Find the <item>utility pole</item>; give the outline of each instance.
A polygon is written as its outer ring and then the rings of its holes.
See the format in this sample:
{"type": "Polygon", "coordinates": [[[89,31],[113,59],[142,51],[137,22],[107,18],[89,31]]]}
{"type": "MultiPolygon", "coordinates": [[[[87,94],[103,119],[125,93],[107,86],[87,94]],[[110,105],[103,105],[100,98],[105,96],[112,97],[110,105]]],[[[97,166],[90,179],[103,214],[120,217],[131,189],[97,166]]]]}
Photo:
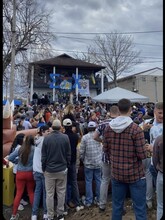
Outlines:
{"type": "Polygon", "coordinates": [[[15,71],[15,47],[16,31],[16,0],[13,0],[13,12],[12,27],[12,35],[11,50],[11,68],[10,81],[9,86],[10,84],[10,96],[9,98],[11,103],[14,98],[14,87],[15,71]]]}
{"type": "Polygon", "coordinates": [[[101,93],[105,92],[104,91],[104,73],[102,68],[101,73],[101,93]]]}
{"type": "Polygon", "coordinates": [[[154,79],[155,85],[155,102],[158,102],[157,87],[157,77],[155,75],[154,79]]]}
{"type": "Polygon", "coordinates": [[[78,101],[78,67],[76,67],[76,101],[78,101]]]}

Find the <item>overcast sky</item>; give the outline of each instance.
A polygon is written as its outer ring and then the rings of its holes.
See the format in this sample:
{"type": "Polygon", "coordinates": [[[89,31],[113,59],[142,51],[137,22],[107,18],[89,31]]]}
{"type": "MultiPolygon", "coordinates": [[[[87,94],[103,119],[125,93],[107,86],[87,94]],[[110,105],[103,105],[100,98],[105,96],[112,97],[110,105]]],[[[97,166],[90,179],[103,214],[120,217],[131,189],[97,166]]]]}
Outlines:
{"type": "Polygon", "coordinates": [[[60,55],[58,54],[66,53],[71,56],[73,56],[75,52],[87,51],[87,47],[92,43],[92,39],[96,36],[95,33],[108,33],[116,31],[120,33],[130,33],[133,37],[137,50],[141,50],[141,56],[143,59],[143,63],[135,67],[134,72],[135,73],[156,67],[163,68],[163,60],[162,56],[163,46],[163,0],[45,0],[46,7],[50,10],[51,8],[54,12],[51,21],[53,25],[52,32],[56,32],[57,39],[53,46],[55,54],[60,55]]]}

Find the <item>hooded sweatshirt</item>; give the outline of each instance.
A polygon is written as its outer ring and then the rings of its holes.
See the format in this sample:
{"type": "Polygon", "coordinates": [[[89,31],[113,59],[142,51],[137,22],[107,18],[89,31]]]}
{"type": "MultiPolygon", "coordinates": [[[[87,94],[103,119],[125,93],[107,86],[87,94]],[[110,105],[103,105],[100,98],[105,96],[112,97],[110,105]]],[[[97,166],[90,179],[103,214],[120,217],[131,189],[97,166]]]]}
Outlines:
{"type": "Polygon", "coordinates": [[[121,133],[122,132],[133,122],[131,118],[128,116],[118,116],[118,117],[112,120],[111,120],[109,124],[113,131],[117,133],[121,133]]]}
{"type": "Polygon", "coordinates": [[[36,145],[35,147],[33,159],[33,172],[36,172],[43,173],[42,169],[41,158],[41,151],[44,138],[44,136],[39,136],[35,141],[35,145],[36,145]]]}

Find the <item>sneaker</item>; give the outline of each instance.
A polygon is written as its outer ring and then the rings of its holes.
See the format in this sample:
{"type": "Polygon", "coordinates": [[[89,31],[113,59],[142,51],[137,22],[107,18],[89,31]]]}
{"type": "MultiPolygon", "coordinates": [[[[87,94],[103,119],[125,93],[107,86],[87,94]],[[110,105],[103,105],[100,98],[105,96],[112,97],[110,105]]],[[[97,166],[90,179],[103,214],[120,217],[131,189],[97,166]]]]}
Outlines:
{"type": "Polygon", "coordinates": [[[85,202],[83,204],[84,206],[89,208],[90,206],[91,208],[92,204],[89,204],[85,202]]]}
{"type": "Polygon", "coordinates": [[[63,215],[68,215],[68,210],[69,209],[65,208],[64,209],[63,215]]]}
{"type": "Polygon", "coordinates": [[[16,215],[12,215],[10,219],[11,220],[18,220],[19,216],[18,212],[16,215]]]}
{"type": "Polygon", "coordinates": [[[66,215],[64,216],[68,215],[68,211],[65,209],[63,213],[63,215],[66,215]]]}
{"type": "Polygon", "coordinates": [[[43,216],[43,220],[48,220],[47,214],[44,214],[43,216]]]}
{"type": "Polygon", "coordinates": [[[81,201],[83,205],[88,207],[92,205],[91,204],[87,204],[85,201],[85,196],[82,196],[81,199],[81,201]]]}
{"type": "Polygon", "coordinates": [[[124,208],[122,212],[123,217],[126,213],[126,209],[124,208]]]}
{"type": "Polygon", "coordinates": [[[71,201],[69,203],[68,201],[68,206],[71,208],[75,208],[76,205],[71,201]]]}
{"type": "Polygon", "coordinates": [[[81,197],[81,201],[84,202],[85,200],[85,196],[84,195],[81,197]]]}
{"type": "Polygon", "coordinates": [[[89,207],[88,208],[92,206],[92,204],[88,204],[84,202],[83,204],[85,207],[89,207]]]}
{"type": "Polygon", "coordinates": [[[94,204],[99,206],[99,200],[98,202],[97,197],[95,197],[94,200],[94,204]]]}
{"type": "Polygon", "coordinates": [[[147,201],[146,204],[148,209],[152,209],[153,205],[152,207],[152,201],[147,201]]]}
{"type": "Polygon", "coordinates": [[[25,206],[28,205],[28,202],[22,199],[21,199],[20,203],[25,206]]]}
{"type": "Polygon", "coordinates": [[[70,209],[68,205],[65,204],[64,206],[64,210],[63,215],[66,215],[64,216],[68,215],[68,210],[70,209]]]}
{"type": "Polygon", "coordinates": [[[99,212],[104,212],[105,210],[105,208],[103,208],[99,207],[99,212]]]}
{"type": "Polygon", "coordinates": [[[77,206],[76,209],[77,212],[84,209],[84,206],[80,205],[81,206],[77,206]]]}
{"type": "Polygon", "coordinates": [[[57,218],[59,220],[64,220],[64,216],[62,215],[58,215],[57,218]]]}
{"type": "Polygon", "coordinates": [[[32,215],[31,220],[37,220],[37,215],[32,215]]]}
{"type": "Polygon", "coordinates": [[[24,206],[20,203],[18,207],[19,212],[20,211],[24,210],[24,206]]]}

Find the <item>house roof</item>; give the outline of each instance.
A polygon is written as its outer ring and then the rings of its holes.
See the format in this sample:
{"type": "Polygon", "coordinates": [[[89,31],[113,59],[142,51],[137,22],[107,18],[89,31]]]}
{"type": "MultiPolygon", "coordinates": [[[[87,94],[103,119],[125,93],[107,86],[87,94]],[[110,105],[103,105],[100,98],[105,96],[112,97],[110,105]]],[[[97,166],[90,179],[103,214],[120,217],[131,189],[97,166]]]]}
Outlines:
{"type": "MultiPolygon", "coordinates": [[[[124,77],[118,79],[117,82],[119,82],[127,80],[133,78],[131,77],[140,76],[162,76],[163,74],[163,69],[159,68],[160,67],[157,67],[150,69],[137,73],[124,77]]],[[[112,81],[108,82],[111,83],[112,83],[112,81]]]]}
{"type": "Polygon", "coordinates": [[[163,74],[163,69],[159,68],[160,67],[155,67],[155,68],[144,71],[136,74],[134,75],[139,75],[148,76],[146,75],[155,76],[162,76],[163,74]]]}
{"type": "Polygon", "coordinates": [[[31,62],[30,65],[36,65],[34,64],[41,65],[51,66],[62,67],[73,67],[77,68],[75,67],[82,68],[89,68],[93,69],[97,71],[101,71],[99,70],[106,68],[103,66],[87,62],[77,59],[74,58],[64,53],[65,54],[62,54],[53,58],[42,60],[34,62],[31,62]]]}

